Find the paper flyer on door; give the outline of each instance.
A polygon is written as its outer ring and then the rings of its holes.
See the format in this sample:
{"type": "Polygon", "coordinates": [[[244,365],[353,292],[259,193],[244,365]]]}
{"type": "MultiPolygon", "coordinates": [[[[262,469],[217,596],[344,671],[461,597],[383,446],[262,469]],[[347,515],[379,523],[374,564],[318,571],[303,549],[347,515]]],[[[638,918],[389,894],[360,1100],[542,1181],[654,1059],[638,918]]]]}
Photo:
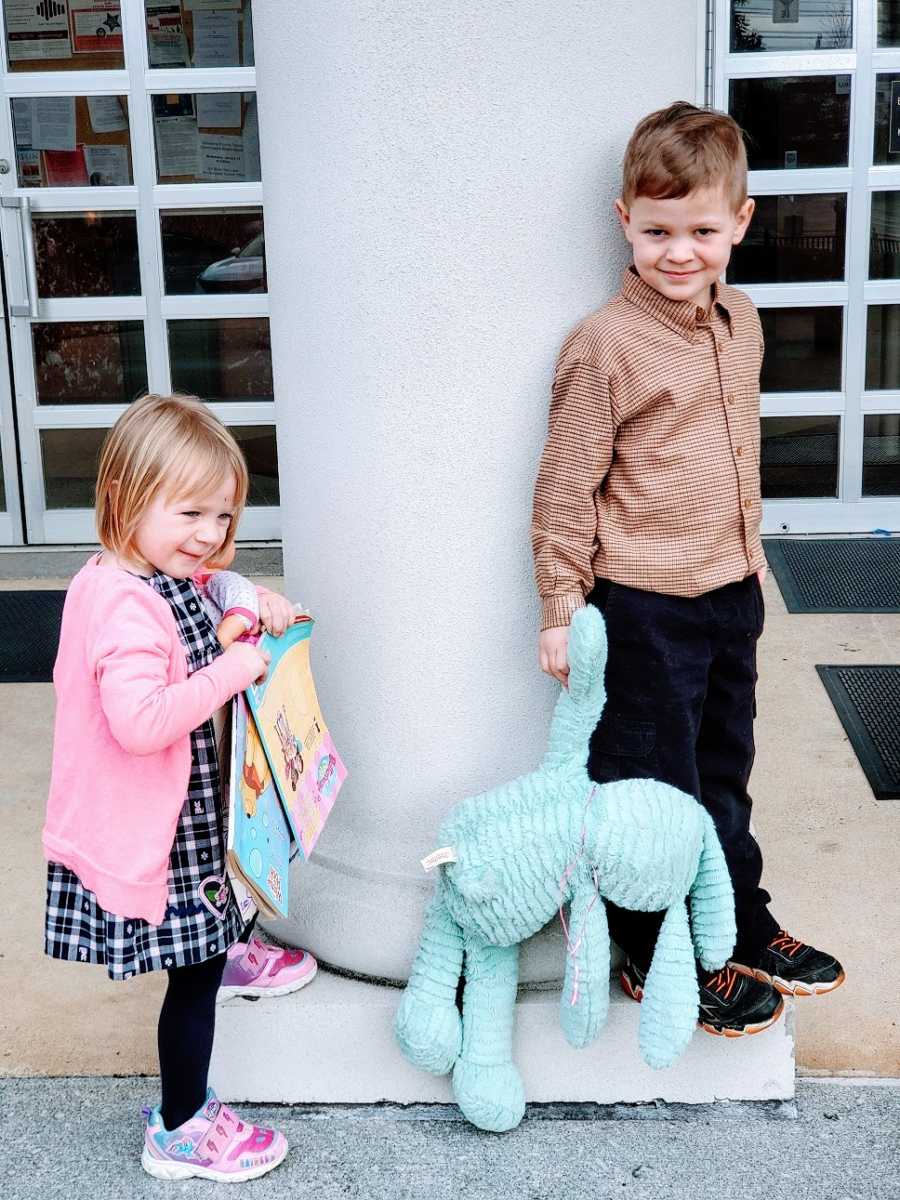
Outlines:
{"type": "Polygon", "coordinates": [[[262,684],[251,686],[246,693],[272,773],[295,839],[304,857],[308,858],[323,828],[347,773],[322,716],[310,665],[310,641],[314,623],[311,617],[301,615],[280,639],[265,634],[259,644],[271,657],[268,673],[262,684]]]}

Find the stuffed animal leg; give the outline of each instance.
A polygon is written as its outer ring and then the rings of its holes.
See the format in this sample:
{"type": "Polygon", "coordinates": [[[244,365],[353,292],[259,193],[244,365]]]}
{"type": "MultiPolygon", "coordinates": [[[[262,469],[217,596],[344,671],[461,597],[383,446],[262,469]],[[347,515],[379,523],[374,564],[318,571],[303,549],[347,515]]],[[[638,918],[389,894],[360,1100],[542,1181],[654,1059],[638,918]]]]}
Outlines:
{"type": "Polygon", "coordinates": [[[463,1002],[463,1038],[462,1051],[453,1072],[454,1093],[461,1111],[472,1124],[489,1131],[506,1132],[519,1124],[525,1112],[525,1097],[522,1081],[512,1061],[512,1037],[518,978],[518,943],[511,946],[495,946],[475,937],[467,937],[465,949],[465,988],[463,1002]]]}
{"type": "Polygon", "coordinates": [[[395,1020],[395,1034],[404,1055],[412,1064],[435,1074],[446,1074],[453,1068],[461,1049],[461,1026],[456,997],[463,962],[463,934],[447,910],[439,890],[427,909],[419,948],[395,1020]]]}
{"type": "Polygon", "coordinates": [[[607,1017],[609,1005],[610,945],[605,904],[592,882],[587,880],[576,892],[571,903],[568,927],[566,933],[568,946],[565,979],[560,1005],[560,1023],[566,1040],[574,1047],[583,1048],[595,1040],[607,1017]]]}
{"type": "Polygon", "coordinates": [[[685,901],[677,900],[667,911],[661,927],[643,992],[639,1030],[639,1044],[643,1057],[650,1067],[659,1068],[672,1065],[688,1045],[696,1028],[699,1002],[699,991],[694,954],[685,901]]]}

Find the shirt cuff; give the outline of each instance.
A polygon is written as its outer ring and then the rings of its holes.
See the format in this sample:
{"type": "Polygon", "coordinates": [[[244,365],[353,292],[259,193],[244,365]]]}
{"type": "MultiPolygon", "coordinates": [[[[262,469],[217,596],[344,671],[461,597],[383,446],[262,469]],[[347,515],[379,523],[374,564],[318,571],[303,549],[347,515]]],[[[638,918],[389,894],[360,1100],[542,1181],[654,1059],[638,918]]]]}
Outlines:
{"type": "Polygon", "coordinates": [[[223,614],[222,619],[233,616],[239,617],[244,623],[248,631],[256,625],[258,617],[249,610],[243,607],[236,606],[228,609],[223,614]]]}
{"type": "Polygon", "coordinates": [[[550,596],[542,598],[542,611],[541,632],[550,628],[568,626],[574,613],[585,606],[585,600],[583,594],[579,591],[550,596]]]}

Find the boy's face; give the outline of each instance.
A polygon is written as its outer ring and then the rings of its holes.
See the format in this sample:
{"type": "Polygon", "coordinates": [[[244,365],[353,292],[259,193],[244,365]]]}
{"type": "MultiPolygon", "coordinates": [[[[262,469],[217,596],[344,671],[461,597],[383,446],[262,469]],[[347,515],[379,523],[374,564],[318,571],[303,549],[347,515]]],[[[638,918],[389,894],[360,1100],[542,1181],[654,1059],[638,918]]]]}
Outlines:
{"type": "Polygon", "coordinates": [[[695,189],[681,198],[660,199],[638,196],[627,209],[621,200],[616,200],[616,209],[626,237],[632,247],[635,269],[644,281],[667,298],[678,301],[691,301],[702,307],[709,307],[710,286],[723,274],[731,256],[732,247],[742,240],[754,211],[755,202],[748,198],[736,213],[723,189],[695,189]]]}

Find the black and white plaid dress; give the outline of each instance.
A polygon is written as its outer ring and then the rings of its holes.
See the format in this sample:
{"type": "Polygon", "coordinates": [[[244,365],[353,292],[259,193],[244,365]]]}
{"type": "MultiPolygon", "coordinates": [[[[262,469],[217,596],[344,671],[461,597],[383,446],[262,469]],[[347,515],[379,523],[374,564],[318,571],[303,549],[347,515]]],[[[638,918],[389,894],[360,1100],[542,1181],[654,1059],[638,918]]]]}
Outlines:
{"type": "MultiPolygon", "coordinates": [[[[122,980],[147,971],[196,964],[223,952],[238,939],[244,924],[226,874],[226,848],[219,766],[212,719],[191,733],[192,765],[187,795],[177,825],[168,871],[168,904],[162,924],[153,925],[141,918],[120,917],[104,910],[71,870],[58,863],[49,863],[44,951],[53,958],[106,964],[109,977],[122,980]]],[[[197,589],[191,580],[177,580],[157,572],[147,581],[170,605],[187,657],[188,674],[211,663],[222,650],[197,589]]]]}

